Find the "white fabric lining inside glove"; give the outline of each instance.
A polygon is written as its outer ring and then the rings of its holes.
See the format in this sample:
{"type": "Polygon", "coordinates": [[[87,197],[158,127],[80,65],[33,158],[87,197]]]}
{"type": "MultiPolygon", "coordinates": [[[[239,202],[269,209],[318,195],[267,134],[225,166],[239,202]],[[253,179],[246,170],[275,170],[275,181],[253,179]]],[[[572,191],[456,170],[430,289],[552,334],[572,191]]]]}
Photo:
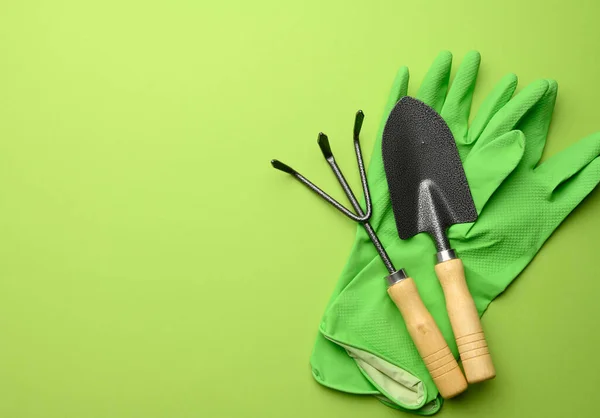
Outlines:
{"type": "Polygon", "coordinates": [[[405,370],[398,367],[368,352],[334,341],[338,345],[342,346],[355,361],[363,373],[380,392],[390,400],[407,409],[416,409],[422,407],[426,397],[425,386],[421,380],[405,370]]]}

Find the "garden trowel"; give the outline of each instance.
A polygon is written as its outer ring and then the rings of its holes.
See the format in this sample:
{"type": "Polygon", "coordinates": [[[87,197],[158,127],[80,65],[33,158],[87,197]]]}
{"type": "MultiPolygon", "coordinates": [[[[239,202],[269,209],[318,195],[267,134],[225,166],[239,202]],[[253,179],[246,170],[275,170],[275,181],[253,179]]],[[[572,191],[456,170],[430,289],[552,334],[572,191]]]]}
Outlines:
{"type": "Polygon", "coordinates": [[[435,270],[444,292],[447,310],[468,383],[480,382],[495,377],[495,371],[477,310],[466,283],[462,261],[451,247],[446,234],[447,229],[455,224],[474,222],[477,218],[477,213],[453,135],[443,118],[433,109],[417,99],[407,96],[399,101],[390,113],[383,133],[382,144],[383,161],[398,233],[401,239],[407,239],[421,232],[429,233],[437,246],[437,262],[435,270]]]}

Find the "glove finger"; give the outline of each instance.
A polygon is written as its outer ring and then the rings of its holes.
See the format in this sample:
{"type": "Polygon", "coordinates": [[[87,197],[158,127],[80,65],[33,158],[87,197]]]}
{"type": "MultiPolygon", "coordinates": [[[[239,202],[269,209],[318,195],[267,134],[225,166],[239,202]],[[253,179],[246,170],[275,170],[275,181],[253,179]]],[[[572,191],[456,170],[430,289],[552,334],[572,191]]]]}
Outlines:
{"type": "Polygon", "coordinates": [[[448,51],[443,51],[438,55],[425,77],[417,93],[416,98],[427,104],[440,113],[445,100],[448,88],[452,62],[452,54],[448,51]]]}
{"type": "Polygon", "coordinates": [[[600,157],[596,157],[591,162],[578,172],[571,177],[559,184],[552,193],[552,201],[558,203],[554,206],[558,209],[560,220],[569,214],[597,185],[600,181],[600,157]]]}
{"type": "Polygon", "coordinates": [[[403,97],[407,95],[408,90],[409,76],[409,72],[408,67],[404,66],[398,70],[396,75],[387,101],[384,110],[384,118],[381,129],[382,129],[385,124],[387,117],[397,102],[403,97]]]}
{"type": "Polygon", "coordinates": [[[521,160],[525,147],[525,136],[521,131],[513,130],[493,140],[481,144],[477,143],[467,158],[464,163],[464,168],[478,214],[480,213],[491,196],[504,180],[517,166],[521,160]]]}
{"type": "Polygon", "coordinates": [[[531,110],[542,100],[549,89],[549,84],[547,80],[540,79],[530,84],[522,91],[513,98],[494,115],[478,140],[478,142],[486,142],[515,129],[521,130],[527,139],[527,147],[529,147],[530,139],[527,132],[516,125],[523,119],[526,114],[529,119],[531,110]]]}
{"type": "Polygon", "coordinates": [[[481,55],[476,51],[471,51],[465,57],[459,68],[450,88],[442,109],[441,115],[447,123],[451,129],[457,142],[463,142],[466,140],[468,125],[468,120],[470,113],[473,95],[480,65],[481,55]]]}
{"type": "Polygon", "coordinates": [[[583,139],[550,158],[534,170],[535,174],[542,177],[544,183],[548,185],[550,191],[552,192],[580,171],[585,168],[600,155],[600,131],[583,139]]]}
{"type": "Polygon", "coordinates": [[[534,168],[540,160],[544,149],[557,95],[558,85],[556,81],[552,80],[546,80],[548,84],[547,90],[540,100],[535,103],[526,116],[519,121],[515,127],[524,133],[527,139],[527,145],[522,162],[524,166],[534,168]]]}
{"type": "Polygon", "coordinates": [[[466,142],[468,144],[472,143],[478,139],[496,113],[506,105],[511,99],[518,84],[518,80],[515,74],[510,73],[503,77],[486,98],[482,104],[470,127],[466,142]]]}

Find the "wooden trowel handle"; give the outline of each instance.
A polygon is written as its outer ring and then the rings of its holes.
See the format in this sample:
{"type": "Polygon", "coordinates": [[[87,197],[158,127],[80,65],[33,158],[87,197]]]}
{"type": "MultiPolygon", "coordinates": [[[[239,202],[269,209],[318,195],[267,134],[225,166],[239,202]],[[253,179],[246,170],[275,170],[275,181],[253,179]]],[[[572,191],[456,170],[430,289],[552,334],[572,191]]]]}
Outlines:
{"type": "Polygon", "coordinates": [[[405,322],[409,333],[433,380],[443,398],[451,398],[461,393],[467,389],[467,382],[444,338],[433,318],[423,303],[412,278],[406,278],[388,287],[388,293],[400,311],[405,322]]]}
{"type": "Polygon", "coordinates": [[[496,374],[480,320],[475,304],[466,284],[463,264],[460,259],[451,259],[440,263],[435,266],[435,270],[444,292],[447,310],[468,383],[475,383],[494,378],[496,374]]]}

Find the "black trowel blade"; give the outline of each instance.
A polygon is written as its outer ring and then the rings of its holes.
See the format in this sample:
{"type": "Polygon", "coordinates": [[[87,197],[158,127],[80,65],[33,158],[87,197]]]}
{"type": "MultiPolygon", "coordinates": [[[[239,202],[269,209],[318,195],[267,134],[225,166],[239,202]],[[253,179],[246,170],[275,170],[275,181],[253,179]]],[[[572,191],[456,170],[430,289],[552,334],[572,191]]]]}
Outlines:
{"type": "Polygon", "coordinates": [[[427,232],[437,237],[442,234],[453,224],[473,222],[477,219],[477,214],[469,187],[452,133],[442,117],[433,109],[421,101],[408,96],[402,98],[391,111],[384,129],[382,141],[383,161],[396,223],[400,238],[407,239],[421,232],[427,232]]]}

